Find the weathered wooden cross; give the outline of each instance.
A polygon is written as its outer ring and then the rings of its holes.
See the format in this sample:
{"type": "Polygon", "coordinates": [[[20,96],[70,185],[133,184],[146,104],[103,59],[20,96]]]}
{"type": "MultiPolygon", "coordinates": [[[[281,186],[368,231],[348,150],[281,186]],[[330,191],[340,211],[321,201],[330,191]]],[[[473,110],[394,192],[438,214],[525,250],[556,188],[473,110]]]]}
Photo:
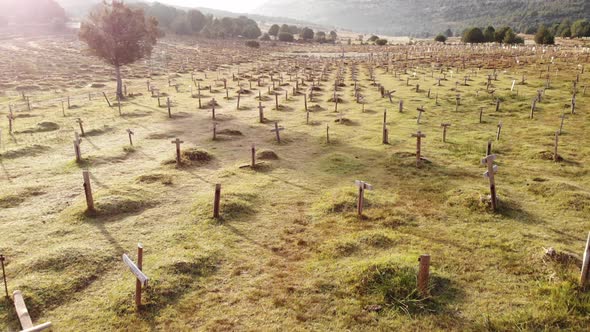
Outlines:
{"type": "Polygon", "coordinates": [[[147,287],[149,278],[144,273],[142,270],[143,260],[143,247],[141,243],[138,244],[137,264],[135,264],[127,254],[123,254],[122,257],[123,262],[128,266],[131,272],[135,275],[136,279],[135,304],[138,310],[141,306],[141,295],[142,287],[147,287]]]}
{"type": "Polygon", "coordinates": [[[75,138],[73,142],[75,151],[76,162],[81,162],[81,155],[80,148],[81,140],[79,137],[78,133],[75,133],[75,138]]]}
{"type": "Polygon", "coordinates": [[[126,129],[126,131],[128,134],[130,145],[133,146],[132,135],[133,137],[134,133],[131,129],[126,129]]]}
{"type": "Polygon", "coordinates": [[[357,204],[357,213],[359,217],[362,216],[363,209],[364,205],[364,191],[367,190],[373,190],[373,186],[363,181],[357,180],[356,179],[355,184],[359,189],[357,204]]]}
{"type": "Polygon", "coordinates": [[[48,328],[52,326],[52,322],[48,322],[35,326],[33,323],[27,308],[21,291],[16,289],[13,293],[14,302],[15,310],[21,325],[23,332],[41,331],[48,328]]]}
{"type": "Polygon", "coordinates": [[[81,133],[81,136],[84,137],[85,137],[84,127],[83,126],[83,122],[81,118],[78,118],[76,121],[79,125],[81,133]]]}
{"type": "Polygon", "coordinates": [[[184,141],[182,141],[178,138],[174,139],[176,140],[171,141],[171,143],[176,145],[176,162],[178,166],[181,164],[181,155],[180,144],[184,143],[184,141]]]}
{"type": "Polygon", "coordinates": [[[426,111],[423,106],[421,106],[417,108],[418,114],[417,120],[417,124],[420,124],[421,117],[423,112],[427,112],[426,111]]]}
{"type": "Polygon", "coordinates": [[[419,131],[415,134],[410,135],[417,138],[416,158],[416,167],[420,167],[421,163],[421,139],[426,137],[427,136],[419,131]]]}
{"type": "Polygon", "coordinates": [[[276,139],[279,144],[281,143],[280,136],[280,131],[284,130],[284,128],[278,126],[278,122],[275,122],[274,129],[271,130],[271,132],[275,132],[276,134],[276,139]]]}
{"type": "Polygon", "coordinates": [[[259,121],[260,123],[264,123],[264,111],[265,105],[264,107],[260,101],[258,106],[259,112],[259,121]]]}
{"type": "Polygon", "coordinates": [[[443,129],[443,142],[447,142],[446,141],[447,128],[451,126],[451,124],[449,123],[442,123],[441,126],[443,129]]]}
{"type": "Polygon", "coordinates": [[[493,164],[496,159],[496,155],[491,154],[481,160],[482,164],[487,166],[487,170],[484,174],[485,177],[489,179],[490,187],[490,193],[492,208],[495,211],[497,208],[496,187],[495,186],[495,174],[498,170],[498,166],[493,164]]]}
{"type": "Polygon", "coordinates": [[[90,174],[88,170],[84,170],[83,173],[83,185],[85,196],[87,206],[87,210],[91,212],[94,211],[94,204],[91,185],[90,178],[90,174]]]}

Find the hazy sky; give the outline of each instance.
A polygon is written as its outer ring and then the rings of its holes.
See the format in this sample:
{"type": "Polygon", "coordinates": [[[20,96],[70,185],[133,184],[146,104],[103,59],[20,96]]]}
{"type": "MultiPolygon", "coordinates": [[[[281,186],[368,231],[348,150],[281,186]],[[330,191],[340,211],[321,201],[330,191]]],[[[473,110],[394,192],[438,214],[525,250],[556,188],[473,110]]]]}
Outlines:
{"type": "Polygon", "coordinates": [[[220,9],[235,12],[248,12],[253,13],[253,10],[268,0],[158,0],[159,2],[164,3],[181,6],[188,7],[206,7],[216,9],[220,9]]]}

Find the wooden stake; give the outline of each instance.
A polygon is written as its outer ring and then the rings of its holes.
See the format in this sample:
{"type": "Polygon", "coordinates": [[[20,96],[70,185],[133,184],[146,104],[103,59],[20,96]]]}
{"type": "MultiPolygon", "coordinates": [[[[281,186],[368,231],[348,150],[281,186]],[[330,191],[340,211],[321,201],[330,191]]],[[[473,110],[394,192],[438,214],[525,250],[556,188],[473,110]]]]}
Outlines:
{"type": "Polygon", "coordinates": [[[385,109],[384,114],[383,122],[382,139],[382,143],[385,144],[389,144],[388,137],[387,118],[387,112],[385,109]]]}
{"type": "Polygon", "coordinates": [[[581,273],[580,282],[582,288],[585,289],[587,286],[590,279],[590,232],[589,232],[583,257],[581,273]]]}
{"type": "Polygon", "coordinates": [[[128,134],[130,145],[133,146],[132,135],[133,137],[134,133],[131,129],[126,129],[126,131],[128,134]]]}
{"type": "Polygon", "coordinates": [[[278,126],[278,122],[275,122],[275,128],[270,132],[275,132],[276,134],[276,139],[279,144],[281,143],[280,136],[280,131],[284,130],[284,128],[278,126]]]}
{"type": "Polygon", "coordinates": [[[89,172],[87,170],[83,170],[83,184],[85,195],[87,206],[87,210],[92,212],[93,210],[94,212],[94,204],[91,185],[89,172]]]}
{"type": "Polygon", "coordinates": [[[216,184],[215,188],[214,205],[214,211],[213,216],[215,219],[219,219],[220,215],[220,206],[221,188],[221,184],[216,184]]]}
{"type": "Polygon", "coordinates": [[[554,153],[554,162],[558,162],[558,144],[560,131],[556,131],[555,136],[554,153]]]}
{"type": "Polygon", "coordinates": [[[81,133],[81,136],[84,137],[85,137],[85,134],[83,126],[83,121],[79,117],[76,121],[79,125],[81,133]]]}
{"type": "Polygon", "coordinates": [[[6,276],[5,269],[5,264],[4,266],[5,259],[4,255],[1,255],[0,253],[0,262],[2,269],[3,277],[3,281],[5,290],[6,298],[9,298],[9,294],[8,292],[6,276]]]}
{"type": "MultiPolygon", "coordinates": [[[[135,300],[136,308],[140,309],[142,302],[142,298],[141,294],[142,290],[142,282],[138,279],[136,279],[136,287],[135,300]]],[[[137,267],[141,272],[142,270],[143,256],[143,247],[141,243],[138,243],[138,246],[137,251],[138,249],[137,258],[137,267]]]]}
{"type": "Polygon", "coordinates": [[[451,126],[451,124],[449,123],[442,123],[441,126],[443,129],[443,142],[446,142],[446,138],[447,128],[451,126]]]}
{"type": "Polygon", "coordinates": [[[252,144],[251,151],[251,167],[254,168],[255,168],[256,162],[256,151],[255,144],[252,144]]]}
{"type": "Polygon", "coordinates": [[[265,105],[264,107],[260,101],[258,106],[259,112],[259,123],[264,123],[264,111],[265,105]]]}
{"type": "Polygon", "coordinates": [[[359,192],[357,202],[357,213],[359,217],[361,217],[363,212],[364,202],[364,191],[367,190],[373,190],[373,186],[363,181],[355,180],[355,185],[359,188],[359,192]]]}
{"type": "Polygon", "coordinates": [[[419,262],[419,269],[417,281],[417,287],[421,295],[425,297],[428,296],[429,272],[430,258],[430,254],[422,254],[418,260],[419,262]]]}
{"type": "Polygon", "coordinates": [[[501,131],[502,127],[502,123],[501,120],[497,126],[497,131],[496,140],[499,140],[500,138],[501,131]]]}

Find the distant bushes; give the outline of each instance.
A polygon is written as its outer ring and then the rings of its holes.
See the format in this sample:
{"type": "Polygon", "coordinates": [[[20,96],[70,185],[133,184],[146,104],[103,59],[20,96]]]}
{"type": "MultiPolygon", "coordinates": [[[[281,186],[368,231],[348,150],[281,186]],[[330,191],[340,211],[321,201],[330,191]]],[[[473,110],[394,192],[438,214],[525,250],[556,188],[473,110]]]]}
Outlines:
{"type": "Polygon", "coordinates": [[[550,45],[554,44],[555,43],[554,39],[554,35],[543,25],[541,25],[535,35],[534,39],[537,44],[550,45]]]}
{"type": "Polygon", "coordinates": [[[280,34],[279,32],[278,38],[280,41],[287,42],[293,42],[294,40],[294,36],[292,33],[288,32],[281,32],[280,34]]]}
{"type": "Polygon", "coordinates": [[[260,47],[260,43],[258,41],[252,40],[248,40],[250,41],[246,41],[245,45],[248,47],[254,48],[258,48],[260,47]]]}
{"type": "Polygon", "coordinates": [[[210,38],[243,37],[253,39],[260,37],[262,33],[255,21],[244,16],[235,18],[229,17],[217,18],[212,15],[205,15],[198,10],[194,10],[184,11],[156,2],[151,5],[143,3],[138,3],[133,5],[138,7],[143,8],[147,16],[151,16],[157,19],[160,27],[164,29],[180,35],[199,35],[210,38]]]}
{"type": "Polygon", "coordinates": [[[388,40],[387,39],[383,39],[379,38],[381,39],[377,39],[375,42],[376,45],[383,46],[387,44],[388,42],[388,40]]]}
{"type": "Polygon", "coordinates": [[[445,43],[447,39],[446,35],[440,34],[436,36],[434,40],[437,42],[445,43]]]}
{"type": "Polygon", "coordinates": [[[524,39],[516,35],[512,28],[506,26],[502,27],[497,30],[493,26],[489,26],[484,30],[476,27],[467,29],[463,32],[462,41],[466,43],[489,43],[493,42],[507,44],[524,44],[524,39]]]}

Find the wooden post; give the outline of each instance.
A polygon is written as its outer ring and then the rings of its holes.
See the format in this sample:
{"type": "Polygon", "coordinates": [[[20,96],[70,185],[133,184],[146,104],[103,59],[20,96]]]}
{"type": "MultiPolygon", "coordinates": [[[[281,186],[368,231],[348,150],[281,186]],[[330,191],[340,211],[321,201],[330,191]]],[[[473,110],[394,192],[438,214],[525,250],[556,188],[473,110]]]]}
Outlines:
{"type": "Polygon", "coordinates": [[[535,118],[534,117],[534,113],[536,109],[536,104],[538,99],[536,98],[534,98],[531,105],[530,118],[531,119],[535,118]]]}
{"type": "Polygon", "coordinates": [[[492,154],[481,160],[482,164],[487,166],[487,171],[483,175],[489,179],[490,187],[491,199],[492,208],[495,212],[497,208],[497,203],[495,183],[495,178],[494,176],[498,169],[497,165],[494,165],[494,162],[497,156],[492,154]]]}
{"type": "Polygon", "coordinates": [[[275,108],[278,112],[279,108],[278,95],[278,94],[275,93],[274,95],[275,97],[275,104],[276,106],[275,108]]]}
{"type": "Polygon", "coordinates": [[[3,281],[5,290],[5,294],[6,298],[9,298],[9,294],[8,292],[6,276],[5,269],[5,264],[4,266],[5,259],[4,255],[1,255],[0,253],[0,262],[2,269],[3,277],[3,281]]]}
{"type": "Polygon", "coordinates": [[[170,142],[176,145],[176,160],[177,166],[180,166],[181,162],[181,155],[180,144],[185,142],[183,141],[182,141],[178,138],[170,142]]]}
{"type": "Polygon", "coordinates": [[[220,215],[220,206],[221,188],[221,184],[216,184],[215,188],[214,205],[214,211],[213,216],[215,219],[219,219],[220,215]]]}
{"type": "Polygon", "coordinates": [[[363,181],[355,180],[355,185],[359,188],[359,192],[357,202],[357,213],[360,218],[362,215],[364,204],[364,191],[367,190],[373,190],[373,186],[363,181]]]}
{"type": "MultiPolygon", "coordinates": [[[[142,297],[141,295],[142,287],[142,282],[138,279],[136,279],[136,287],[135,300],[136,308],[140,309],[141,305],[141,301],[142,297]]],[[[137,267],[141,272],[142,270],[143,256],[143,247],[141,243],[138,243],[137,263],[137,267]]]]}
{"type": "Polygon", "coordinates": [[[307,101],[307,96],[308,95],[304,94],[304,103],[305,111],[308,112],[307,101]]]}
{"type": "Polygon", "coordinates": [[[85,134],[83,126],[83,121],[79,117],[76,121],[79,125],[81,133],[81,136],[84,137],[85,137],[85,134]]]}
{"type": "Polygon", "coordinates": [[[486,156],[491,155],[492,153],[492,141],[490,140],[488,140],[487,145],[486,152],[486,156]]]}
{"type": "Polygon", "coordinates": [[[133,146],[132,135],[133,137],[134,133],[131,129],[126,129],[126,131],[128,134],[130,145],[133,146]]]}
{"type": "Polygon", "coordinates": [[[326,143],[328,144],[330,143],[329,128],[329,124],[327,124],[326,129],[326,143]]]}
{"type": "Polygon", "coordinates": [[[495,111],[498,112],[500,109],[500,99],[497,99],[496,102],[496,107],[495,111]]]}
{"type": "Polygon", "coordinates": [[[479,121],[480,125],[482,123],[483,111],[483,107],[480,108],[479,117],[479,121]]]}
{"type": "Polygon", "coordinates": [[[215,121],[213,124],[213,135],[212,139],[215,141],[216,140],[217,128],[217,124],[215,121]]]}
{"type": "Polygon", "coordinates": [[[264,111],[265,105],[264,107],[260,101],[258,106],[259,112],[259,123],[264,123],[264,111]]]}
{"type": "Polygon", "coordinates": [[[451,124],[449,123],[442,123],[441,126],[443,129],[443,142],[446,143],[446,138],[447,128],[451,126],[451,124]]]}
{"type": "Polygon", "coordinates": [[[554,157],[553,155],[554,162],[558,162],[558,144],[560,131],[556,131],[555,136],[554,153],[554,157]]]}
{"type": "Polygon", "coordinates": [[[123,262],[128,266],[131,272],[135,275],[136,279],[136,286],[135,299],[136,309],[139,310],[141,306],[141,293],[142,287],[146,287],[148,283],[149,278],[144,274],[142,270],[143,256],[143,247],[139,242],[138,247],[138,263],[136,264],[129,258],[127,254],[123,254],[122,257],[123,262]]]}
{"type": "Polygon", "coordinates": [[[385,109],[384,113],[383,122],[382,139],[382,143],[385,144],[389,144],[388,137],[387,118],[387,112],[385,109]]]}
{"type": "Polygon", "coordinates": [[[240,108],[240,104],[241,92],[241,87],[239,91],[238,90],[237,105],[237,110],[241,109],[240,108]]]}
{"type": "Polygon", "coordinates": [[[90,211],[94,211],[94,204],[91,185],[89,172],[85,169],[83,172],[83,184],[85,195],[87,206],[87,210],[90,211]]]}
{"type": "Polygon", "coordinates": [[[171,115],[171,106],[170,99],[171,98],[167,97],[167,109],[169,117],[169,118],[173,117],[171,115]]]}
{"type": "Polygon", "coordinates": [[[418,260],[419,262],[419,269],[417,281],[417,287],[421,295],[425,297],[428,296],[429,272],[430,258],[430,254],[422,254],[418,260]]]}
{"type": "Polygon", "coordinates": [[[103,95],[108,104],[109,107],[113,107],[112,106],[105,92],[103,92],[103,95]]]}
{"type": "Polygon", "coordinates": [[[420,167],[421,161],[421,139],[426,137],[427,136],[419,131],[415,134],[410,135],[417,138],[416,158],[416,167],[420,167]]]}
{"type": "Polygon", "coordinates": [[[585,289],[587,286],[590,279],[590,232],[589,232],[583,257],[581,273],[580,282],[582,288],[585,289]]]}
{"type": "Polygon", "coordinates": [[[200,110],[202,108],[201,99],[201,91],[200,82],[198,82],[198,106],[200,110]]]}
{"type": "Polygon", "coordinates": [[[563,131],[563,129],[564,121],[566,117],[565,112],[564,112],[560,118],[561,118],[559,133],[561,135],[563,131]]]}
{"type": "Polygon", "coordinates": [[[13,131],[13,122],[15,118],[11,110],[10,112],[7,116],[9,124],[9,134],[12,135],[13,131]]]}
{"type": "Polygon", "coordinates": [[[497,131],[496,140],[499,140],[500,138],[501,131],[502,127],[502,123],[501,120],[497,126],[497,131]]]}
{"type": "Polygon", "coordinates": [[[75,138],[73,142],[74,146],[76,162],[79,163],[81,162],[81,155],[80,146],[81,140],[78,135],[79,134],[75,133],[75,138]]]}
{"type": "Polygon", "coordinates": [[[255,144],[252,144],[251,151],[251,168],[255,168],[256,162],[256,151],[255,144]]]}

